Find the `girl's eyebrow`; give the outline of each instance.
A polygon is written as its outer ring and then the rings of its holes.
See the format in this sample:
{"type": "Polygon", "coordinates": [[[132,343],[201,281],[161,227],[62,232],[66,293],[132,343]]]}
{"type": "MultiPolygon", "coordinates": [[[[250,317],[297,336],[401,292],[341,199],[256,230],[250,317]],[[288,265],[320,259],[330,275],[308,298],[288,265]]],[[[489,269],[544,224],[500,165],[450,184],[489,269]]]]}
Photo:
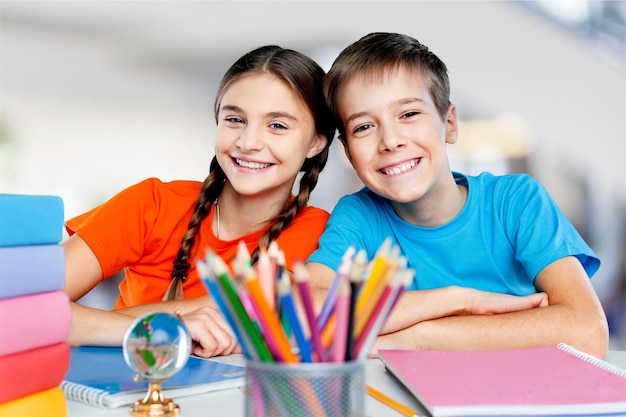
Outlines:
{"type": "Polygon", "coordinates": [[[226,111],[243,112],[243,111],[240,107],[233,105],[223,105],[220,109],[220,113],[226,111]]]}
{"type": "Polygon", "coordinates": [[[266,117],[271,118],[287,118],[297,122],[297,118],[289,113],[283,112],[270,112],[265,114],[266,117]]]}
{"type": "MultiPolygon", "coordinates": [[[[264,117],[269,118],[287,118],[294,121],[298,120],[296,117],[289,113],[285,112],[269,112],[264,115],[264,117]]],[[[229,111],[240,113],[244,113],[243,109],[238,106],[234,105],[225,105],[221,107],[220,112],[229,111]]]]}

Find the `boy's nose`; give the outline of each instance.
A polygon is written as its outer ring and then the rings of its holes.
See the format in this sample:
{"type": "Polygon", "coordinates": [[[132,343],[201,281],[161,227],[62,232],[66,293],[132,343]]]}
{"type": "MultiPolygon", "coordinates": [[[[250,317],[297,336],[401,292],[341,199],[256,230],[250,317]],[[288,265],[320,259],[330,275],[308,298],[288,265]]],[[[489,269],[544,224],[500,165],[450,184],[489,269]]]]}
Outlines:
{"type": "Polygon", "coordinates": [[[403,147],[406,143],[406,141],[401,134],[401,133],[391,128],[381,129],[381,136],[379,144],[379,149],[381,152],[392,151],[400,147],[403,147]]]}

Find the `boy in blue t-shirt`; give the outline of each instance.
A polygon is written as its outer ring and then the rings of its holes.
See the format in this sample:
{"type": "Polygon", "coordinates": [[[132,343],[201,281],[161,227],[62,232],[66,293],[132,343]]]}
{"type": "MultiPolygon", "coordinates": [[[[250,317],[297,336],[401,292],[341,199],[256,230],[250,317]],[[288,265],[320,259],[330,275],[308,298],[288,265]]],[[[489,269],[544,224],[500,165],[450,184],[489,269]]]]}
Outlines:
{"type": "Polygon", "coordinates": [[[458,130],[456,108],[450,101],[449,81],[445,64],[422,44],[405,34],[373,33],[362,38],[342,51],[325,78],[325,97],[338,121],[340,137],[347,156],[365,187],[356,193],[342,198],[333,211],[317,249],[306,262],[319,302],[328,289],[346,249],[351,245],[366,251],[370,260],[389,235],[415,271],[415,278],[392,312],[375,344],[372,353],[381,348],[420,349],[499,349],[551,345],[564,342],[599,357],[604,357],[608,347],[608,327],[602,307],[588,279],[599,269],[600,261],[538,182],[527,174],[496,176],[487,173],[471,176],[451,171],[445,145],[456,143],[458,130]]]}

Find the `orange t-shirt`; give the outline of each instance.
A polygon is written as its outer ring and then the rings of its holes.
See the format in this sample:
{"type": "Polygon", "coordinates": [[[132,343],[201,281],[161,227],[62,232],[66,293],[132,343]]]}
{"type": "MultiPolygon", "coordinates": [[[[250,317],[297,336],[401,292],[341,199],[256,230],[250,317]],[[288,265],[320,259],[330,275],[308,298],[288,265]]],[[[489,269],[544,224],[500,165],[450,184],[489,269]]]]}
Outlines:
{"type": "MultiPolygon", "coordinates": [[[[120,294],[114,308],[122,308],[161,300],[171,280],[174,260],[193,213],[194,206],[201,189],[201,183],[196,181],[175,181],[166,183],[151,177],[122,191],[103,204],[66,222],[66,228],[70,234],[78,233],[91,249],[99,261],[104,277],[109,277],[125,268],[125,279],[119,284],[120,294]]],[[[305,261],[318,244],[318,239],[324,229],[329,214],[323,209],[308,207],[301,211],[290,225],[282,231],[277,240],[278,245],[285,255],[287,269],[293,270],[293,261],[298,260],[305,261]]],[[[258,238],[269,226],[232,241],[223,241],[216,238],[211,228],[213,212],[212,208],[209,215],[203,222],[199,234],[196,238],[190,259],[204,258],[205,248],[210,247],[228,263],[236,255],[239,241],[243,240],[251,253],[258,245],[258,238]]],[[[188,299],[208,294],[199,278],[193,261],[191,265],[187,281],[183,284],[184,298],[188,299]]]]}

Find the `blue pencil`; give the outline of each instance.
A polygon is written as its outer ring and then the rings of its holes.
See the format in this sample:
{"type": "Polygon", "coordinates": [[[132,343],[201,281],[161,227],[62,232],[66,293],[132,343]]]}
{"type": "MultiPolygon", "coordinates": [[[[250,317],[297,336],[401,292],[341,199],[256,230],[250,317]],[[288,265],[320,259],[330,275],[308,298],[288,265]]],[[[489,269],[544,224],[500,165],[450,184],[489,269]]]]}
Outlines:
{"type": "Polygon", "coordinates": [[[215,301],[218,307],[224,316],[240,345],[245,356],[249,359],[258,359],[258,355],[255,354],[253,349],[250,348],[251,342],[243,331],[232,310],[224,301],[223,296],[224,296],[216,282],[210,266],[201,260],[197,260],[196,264],[198,273],[203,283],[207,289],[210,295],[215,301]]]}
{"type": "Polygon", "coordinates": [[[297,316],[291,291],[291,287],[287,271],[283,270],[282,276],[277,285],[278,292],[282,308],[284,312],[295,337],[300,351],[301,361],[304,362],[312,362],[311,351],[308,341],[304,335],[301,324],[297,316]]]}

